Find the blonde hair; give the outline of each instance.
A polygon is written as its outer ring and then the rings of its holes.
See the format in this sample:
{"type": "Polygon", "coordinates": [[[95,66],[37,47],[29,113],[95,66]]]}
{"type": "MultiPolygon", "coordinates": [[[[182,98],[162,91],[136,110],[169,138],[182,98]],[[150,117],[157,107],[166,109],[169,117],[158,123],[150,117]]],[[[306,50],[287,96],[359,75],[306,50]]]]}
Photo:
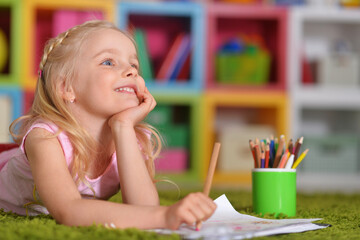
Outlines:
{"type": "MultiPolygon", "coordinates": [[[[98,20],[93,20],[76,26],[48,41],[44,49],[44,52],[39,66],[40,70],[36,88],[34,101],[28,114],[16,119],[10,126],[10,132],[15,142],[20,144],[29,127],[39,120],[49,121],[54,123],[60,128],[55,137],[62,131],[66,132],[72,144],[73,150],[73,159],[71,169],[71,174],[77,184],[81,181],[86,183],[85,175],[89,165],[88,159],[94,151],[96,144],[94,139],[90,135],[78,122],[67,107],[58,89],[60,85],[58,82],[61,78],[65,83],[65,88],[71,86],[72,82],[76,75],[75,62],[82,45],[89,34],[102,29],[112,29],[121,32],[127,36],[135,43],[132,37],[127,33],[122,31],[110,22],[98,20]]],[[[155,128],[145,123],[140,123],[135,126],[136,134],[141,146],[141,150],[146,159],[146,165],[153,182],[155,182],[155,174],[154,161],[161,151],[161,139],[155,128]],[[148,132],[152,133],[150,139],[148,132]]]]}

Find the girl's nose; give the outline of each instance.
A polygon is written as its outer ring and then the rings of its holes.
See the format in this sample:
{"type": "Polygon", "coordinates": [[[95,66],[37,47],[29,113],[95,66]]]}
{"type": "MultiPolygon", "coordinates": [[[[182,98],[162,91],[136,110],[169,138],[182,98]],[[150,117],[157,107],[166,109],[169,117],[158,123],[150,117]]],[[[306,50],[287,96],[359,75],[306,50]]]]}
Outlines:
{"type": "Polygon", "coordinates": [[[137,69],[133,68],[135,67],[129,66],[124,72],[124,74],[123,72],[124,77],[136,77],[138,73],[137,74],[137,69]]]}

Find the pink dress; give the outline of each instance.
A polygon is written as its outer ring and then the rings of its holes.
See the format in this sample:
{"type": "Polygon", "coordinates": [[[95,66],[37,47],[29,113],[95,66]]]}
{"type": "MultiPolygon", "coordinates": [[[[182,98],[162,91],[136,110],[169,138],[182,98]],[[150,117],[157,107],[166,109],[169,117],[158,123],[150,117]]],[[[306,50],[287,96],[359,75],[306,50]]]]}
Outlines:
{"type": "MultiPolygon", "coordinates": [[[[27,136],[30,131],[35,128],[42,128],[52,133],[56,133],[58,128],[55,124],[42,122],[33,124],[25,135],[20,146],[17,148],[0,153],[0,209],[2,208],[6,211],[10,211],[22,215],[37,215],[42,213],[49,214],[49,213],[45,207],[41,205],[41,200],[35,188],[30,166],[27,158],[25,154],[24,144],[27,136]]],[[[108,199],[119,191],[120,187],[117,166],[116,153],[112,154],[112,160],[102,175],[93,180],[86,177],[86,179],[95,192],[95,198],[100,199],[108,199]]],[[[63,131],[57,137],[60,143],[64,153],[69,172],[72,160],[72,146],[67,136],[63,131]]],[[[85,184],[81,182],[78,187],[80,193],[83,198],[93,198],[94,194],[91,189],[85,184]]]]}

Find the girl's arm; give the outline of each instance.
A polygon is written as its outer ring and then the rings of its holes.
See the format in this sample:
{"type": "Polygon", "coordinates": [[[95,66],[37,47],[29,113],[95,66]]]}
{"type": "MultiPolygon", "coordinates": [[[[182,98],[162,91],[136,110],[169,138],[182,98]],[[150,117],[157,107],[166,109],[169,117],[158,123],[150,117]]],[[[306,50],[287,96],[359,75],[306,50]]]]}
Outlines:
{"type": "Polygon", "coordinates": [[[159,205],[159,199],[156,187],[152,180],[146,167],[144,158],[139,148],[139,146],[135,132],[134,127],[120,125],[111,129],[114,136],[118,165],[118,169],[121,191],[123,202],[125,203],[141,205],[159,205]]]}
{"type": "Polygon", "coordinates": [[[156,101],[146,88],[143,93],[139,93],[139,99],[142,99],[139,106],[133,107],[116,114],[109,119],[109,125],[111,128],[115,144],[117,157],[118,167],[122,198],[125,203],[143,205],[159,205],[158,193],[146,167],[145,160],[139,148],[139,146],[134,128],[137,123],[144,119],[147,115],[155,106],[156,101]]]}
{"type": "Polygon", "coordinates": [[[51,215],[55,218],[57,222],[68,225],[85,226],[95,224],[113,224],[120,228],[135,227],[143,229],[158,228],[166,228],[177,229],[181,223],[193,224],[197,221],[206,220],[214,211],[216,207],[212,200],[200,193],[191,194],[172,206],[167,207],[163,206],[145,206],[121,204],[98,200],[82,199],[72,178],[68,169],[61,146],[56,137],[48,138],[51,134],[44,129],[36,128],[28,134],[25,144],[26,153],[30,163],[35,183],[41,199],[51,215]]]}

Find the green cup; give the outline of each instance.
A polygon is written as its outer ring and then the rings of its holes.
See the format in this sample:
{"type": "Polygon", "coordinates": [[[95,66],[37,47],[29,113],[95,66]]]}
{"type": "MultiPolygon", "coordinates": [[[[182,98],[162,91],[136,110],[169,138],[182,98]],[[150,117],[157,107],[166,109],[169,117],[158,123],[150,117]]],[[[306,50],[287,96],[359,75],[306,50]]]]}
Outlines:
{"type": "Polygon", "coordinates": [[[290,217],[296,215],[296,169],[288,169],[266,168],[257,168],[252,170],[252,185],[253,207],[253,211],[258,214],[275,214],[276,217],[281,213],[285,214],[290,217]]]}

